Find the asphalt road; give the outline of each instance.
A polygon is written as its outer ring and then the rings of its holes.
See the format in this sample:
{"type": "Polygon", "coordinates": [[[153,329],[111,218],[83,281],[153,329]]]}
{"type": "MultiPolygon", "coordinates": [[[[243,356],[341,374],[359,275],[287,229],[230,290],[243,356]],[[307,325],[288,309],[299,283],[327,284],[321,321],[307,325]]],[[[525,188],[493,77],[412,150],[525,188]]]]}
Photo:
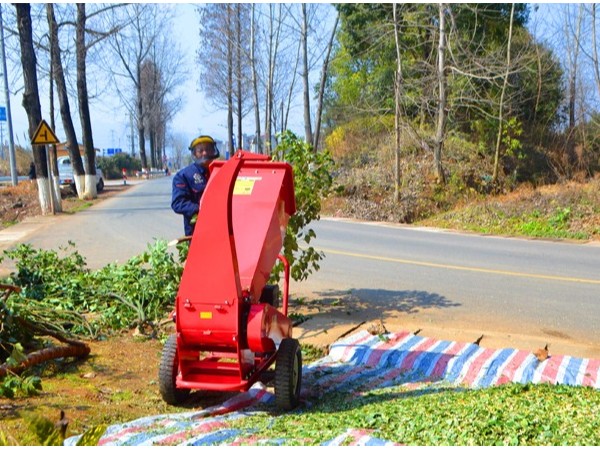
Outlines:
{"type": "Polygon", "coordinates": [[[319,271],[311,277],[308,286],[322,295],[335,296],[337,292],[343,300],[345,291],[351,291],[351,298],[369,299],[371,303],[380,305],[379,316],[414,328],[470,331],[464,335],[476,337],[481,334],[511,337],[518,335],[536,338],[537,342],[559,342],[588,348],[587,354],[600,355],[600,328],[597,321],[600,316],[600,244],[581,244],[481,236],[389,225],[323,220],[313,226],[317,236],[315,246],[327,255],[319,271]]]}
{"type": "Polygon", "coordinates": [[[93,207],[72,215],[62,215],[30,235],[25,241],[38,248],[51,249],[67,246],[69,241],[74,242],[79,252],[85,257],[89,267],[93,269],[99,268],[111,262],[124,262],[143,251],[157,239],[172,240],[183,235],[183,223],[181,217],[176,215],[170,207],[172,177],[163,177],[150,180],[138,182],[129,189],[118,195],[101,202],[93,207]]]}
{"type": "MultiPolygon", "coordinates": [[[[370,319],[381,318],[389,326],[420,329],[432,336],[458,340],[474,338],[482,334],[491,338],[501,338],[497,345],[509,345],[515,336],[531,337],[535,343],[549,342],[559,350],[564,343],[583,349],[579,354],[600,357],[600,273],[600,245],[489,237],[399,226],[324,219],[312,225],[318,235],[312,244],[326,254],[320,270],[305,281],[291,284],[292,295],[337,299],[350,309],[359,310],[370,319]]],[[[112,261],[122,262],[141,252],[156,239],[172,240],[183,235],[182,219],[170,210],[171,177],[140,182],[125,192],[74,215],[65,215],[49,220],[20,240],[41,248],[57,248],[73,241],[91,268],[99,268],[112,261]]],[[[347,321],[358,320],[350,315],[347,321]]]]}

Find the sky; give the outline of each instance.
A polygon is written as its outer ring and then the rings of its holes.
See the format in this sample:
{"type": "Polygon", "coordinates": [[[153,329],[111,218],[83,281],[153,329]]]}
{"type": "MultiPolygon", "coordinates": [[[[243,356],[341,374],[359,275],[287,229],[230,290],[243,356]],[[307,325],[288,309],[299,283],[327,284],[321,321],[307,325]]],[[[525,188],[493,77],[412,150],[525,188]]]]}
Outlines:
{"type": "MultiPolygon", "coordinates": [[[[172,131],[191,141],[200,134],[209,134],[218,140],[225,141],[227,132],[226,117],[226,107],[216,109],[198,89],[198,77],[192,70],[190,78],[182,88],[184,103],[170,125],[172,131]]],[[[117,98],[110,98],[105,95],[92,101],[91,109],[94,144],[97,149],[121,148],[125,151],[131,148],[131,127],[128,113],[120,106],[117,98]]],[[[186,55],[186,59],[193,68],[199,39],[198,15],[194,4],[186,3],[170,4],[176,10],[176,17],[173,24],[173,35],[186,55]]],[[[13,122],[13,133],[15,144],[29,148],[27,117],[22,104],[22,90],[10,96],[10,103],[13,122]]],[[[55,99],[56,117],[56,126],[55,133],[60,141],[65,141],[65,136],[58,113],[58,101],[55,99]]],[[[71,99],[71,109],[76,128],[78,139],[81,141],[76,99],[71,99]]],[[[41,97],[43,119],[50,123],[48,101],[41,97]]],[[[2,126],[2,139],[8,144],[7,122],[0,122],[2,126]]],[[[0,80],[0,106],[5,106],[4,83],[0,80]]],[[[291,128],[298,132],[303,129],[301,123],[291,123],[291,128]]],[[[251,124],[244,124],[247,134],[253,134],[251,124]]],[[[2,5],[4,19],[6,19],[8,5],[2,5]]],[[[301,118],[302,113],[291,115],[301,118]]],[[[11,93],[15,89],[11,86],[11,93]]],[[[9,67],[8,74],[12,73],[9,67]]],[[[21,87],[23,81],[19,80],[21,87]]]]}

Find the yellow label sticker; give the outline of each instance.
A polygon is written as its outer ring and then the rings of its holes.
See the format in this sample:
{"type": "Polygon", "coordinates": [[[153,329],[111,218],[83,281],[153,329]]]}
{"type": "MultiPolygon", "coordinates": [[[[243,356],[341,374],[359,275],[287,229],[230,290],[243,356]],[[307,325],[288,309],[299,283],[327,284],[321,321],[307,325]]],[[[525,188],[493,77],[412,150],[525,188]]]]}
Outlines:
{"type": "Polygon", "coordinates": [[[200,319],[212,319],[212,312],[208,311],[209,312],[202,311],[204,312],[200,312],[200,319]]]}
{"type": "Polygon", "coordinates": [[[260,177],[237,177],[234,188],[233,195],[251,195],[254,187],[255,181],[263,179],[260,177]]]}

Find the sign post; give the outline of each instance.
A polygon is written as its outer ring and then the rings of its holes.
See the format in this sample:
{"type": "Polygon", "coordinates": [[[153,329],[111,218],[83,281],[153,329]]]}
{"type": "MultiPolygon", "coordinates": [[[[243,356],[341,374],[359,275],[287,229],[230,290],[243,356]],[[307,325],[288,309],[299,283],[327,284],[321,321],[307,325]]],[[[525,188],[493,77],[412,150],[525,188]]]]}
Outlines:
{"type": "MultiPolygon", "coordinates": [[[[31,145],[46,145],[57,144],[60,142],[46,121],[42,119],[35,132],[31,140],[31,145]]],[[[54,213],[56,213],[54,201],[54,195],[52,192],[54,188],[51,183],[50,193],[51,192],[50,196],[52,211],[54,213]]],[[[49,159],[49,154],[45,150],[47,167],[50,168],[49,159]]],[[[50,175],[49,180],[52,181],[52,172],[49,170],[50,175]]]]}

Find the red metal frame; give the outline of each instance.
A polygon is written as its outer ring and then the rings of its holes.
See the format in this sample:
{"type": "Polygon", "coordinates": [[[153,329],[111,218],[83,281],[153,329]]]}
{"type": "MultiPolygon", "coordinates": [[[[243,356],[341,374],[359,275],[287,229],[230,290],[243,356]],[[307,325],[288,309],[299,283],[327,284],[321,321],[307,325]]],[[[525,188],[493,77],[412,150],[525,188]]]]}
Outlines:
{"type": "Polygon", "coordinates": [[[179,372],[175,380],[177,388],[209,390],[247,390],[275,360],[277,347],[281,339],[292,336],[292,324],[287,316],[289,287],[289,264],[280,253],[288,219],[295,211],[295,204],[292,169],[290,164],[270,161],[266,156],[239,151],[227,162],[217,161],[210,165],[211,175],[200,205],[200,210],[176,301],[176,323],[179,372]],[[278,258],[283,262],[285,282],[282,311],[260,301],[261,293],[278,258]]]}

